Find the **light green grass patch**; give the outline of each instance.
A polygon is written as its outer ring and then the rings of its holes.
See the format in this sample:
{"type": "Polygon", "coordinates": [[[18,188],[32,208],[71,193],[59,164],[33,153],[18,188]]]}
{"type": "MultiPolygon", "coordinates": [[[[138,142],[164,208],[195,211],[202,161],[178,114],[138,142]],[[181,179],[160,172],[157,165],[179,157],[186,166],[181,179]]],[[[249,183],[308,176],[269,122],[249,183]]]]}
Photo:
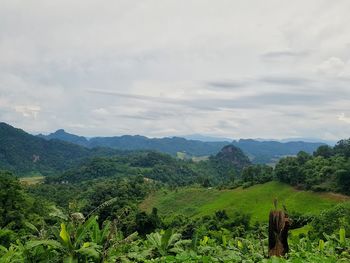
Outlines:
{"type": "Polygon", "coordinates": [[[178,159],[183,160],[185,160],[187,157],[186,153],[182,152],[177,152],[177,154],[176,154],[178,159]]]}
{"type": "Polygon", "coordinates": [[[306,236],[309,232],[313,229],[311,225],[306,225],[300,228],[294,229],[290,231],[292,237],[298,237],[303,234],[304,235],[306,236]]]}
{"type": "Polygon", "coordinates": [[[236,212],[252,214],[252,221],[267,221],[269,212],[273,207],[273,200],[277,197],[280,207],[285,204],[288,210],[305,214],[318,214],[321,210],[329,208],[342,201],[348,200],[342,196],[331,194],[322,193],[317,193],[306,191],[299,191],[288,185],[277,182],[270,182],[265,184],[257,185],[245,189],[239,188],[232,190],[223,190],[199,188],[182,188],[176,191],[159,191],[147,198],[140,206],[142,210],[150,212],[153,207],[157,207],[160,215],[167,216],[173,216],[176,214],[182,214],[190,217],[194,217],[206,215],[212,215],[215,211],[225,209],[229,216],[236,212]]]}
{"type": "Polygon", "coordinates": [[[209,156],[194,156],[190,159],[194,162],[197,162],[209,160],[209,156]]]}
{"type": "Polygon", "coordinates": [[[44,179],[44,176],[34,176],[30,177],[25,177],[19,178],[20,182],[23,184],[28,185],[32,185],[42,183],[44,179]]]}

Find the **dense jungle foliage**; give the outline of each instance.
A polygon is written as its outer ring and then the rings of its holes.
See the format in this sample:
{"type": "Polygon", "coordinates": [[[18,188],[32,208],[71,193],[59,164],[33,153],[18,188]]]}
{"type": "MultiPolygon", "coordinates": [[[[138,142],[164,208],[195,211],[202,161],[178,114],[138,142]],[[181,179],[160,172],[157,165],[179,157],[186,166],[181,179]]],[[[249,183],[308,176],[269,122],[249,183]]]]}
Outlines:
{"type": "Polygon", "coordinates": [[[300,188],[310,189],[314,191],[329,191],[340,192],[346,194],[350,194],[350,139],[339,141],[334,147],[326,146],[321,146],[311,155],[301,151],[296,157],[287,157],[280,160],[275,168],[275,173],[276,179],[300,188]]]}
{"type": "MultiPolygon", "coordinates": [[[[342,140],[333,147],[322,146],[312,155],[302,152],[295,156],[286,157],[280,160],[274,168],[266,165],[253,165],[240,149],[232,145],[224,147],[219,153],[204,161],[181,160],[162,153],[150,151],[128,152],[112,152],[107,149],[102,150],[106,155],[90,155],[73,162],[62,170],[52,169],[41,183],[29,184],[21,183],[13,172],[0,171],[0,262],[268,262],[348,262],[350,258],[350,202],[342,202],[311,216],[288,210],[291,220],[290,251],[285,259],[267,259],[267,216],[270,209],[266,209],[266,221],[258,221],[251,217],[250,210],[230,213],[223,209],[216,210],[210,214],[195,216],[176,214],[166,217],[155,207],[149,212],[140,209],[140,203],[149,196],[160,191],[178,191],[190,186],[205,189],[216,188],[218,192],[240,187],[248,188],[255,184],[262,184],[274,180],[289,184],[297,188],[315,191],[329,191],[349,194],[350,158],[350,140],[342,140]]],[[[0,165],[3,170],[7,169],[8,165],[0,165]]],[[[58,154],[62,159],[70,157],[58,154]]],[[[259,203],[259,196],[253,201],[259,203]]],[[[12,156],[16,157],[15,149],[12,156]]],[[[243,203],[245,197],[241,194],[243,203]]]]}
{"type": "Polygon", "coordinates": [[[44,191],[42,187],[24,186],[10,173],[1,171],[0,182],[1,190],[0,201],[1,206],[0,231],[0,262],[285,262],[347,262],[350,258],[349,250],[350,240],[347,236],[350,232],[350,203],[342,203],[335,207],[325,211],[316,217],[310,218],[291,214],[295,228],[308,227],[308,231],[289,236],[291,250],[286,259],[267,259],[267,223],[258,223],[251,220],[249,213],[238,213],[228,216],[225,210],[220,210],[209,216],[190,218],[178,215],[166,220],[159,216],[155,207],[150,214],[139,211],[138,204],[149,192],[155,191],[160,187],[158,183],[146,180],[142,177],[122,178],[99,180],[91,180],[76,184],[52,184],[44,191]],[[69,190],[60,188],[69,185],[69,190]],[[62,196],[70,192],[70,196],[62,196]],[[61,207],[56,200],[62,203],[61,207]]]}

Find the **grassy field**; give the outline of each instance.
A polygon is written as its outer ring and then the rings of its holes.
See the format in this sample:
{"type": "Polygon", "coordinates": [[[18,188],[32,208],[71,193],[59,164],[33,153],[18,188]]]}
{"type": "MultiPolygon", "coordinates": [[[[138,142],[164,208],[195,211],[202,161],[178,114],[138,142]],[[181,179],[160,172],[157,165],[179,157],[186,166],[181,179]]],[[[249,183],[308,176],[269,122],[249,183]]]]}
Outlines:
{"type": "Polygon", "coordinates": [[[177,214],[182,214],[193,217],[213,214],[215,211],[225,209],[228,214],[232,214],[236,211],[252,214],[252,221],[267,221],[269,211],[273,208],[273,199],[277,198],[280,205],[285,204],[288,210],[309,214],[315,214],[340,202],[349,201],[349,198],[344,196],[330,193],[316,193],[296,190],[288,185],[275,182],[270,182],[262,185],[256,185],[246,189],[239,188],[232,190],[224,190],[197,188],[183,188],[176,191],[167,191],[161,190],[150,196],[140,204],[140,208],[145,211],[150,212],[153,207],[157,207],[161,215],[167,216],[177,214]]]}
{"type": "Polygon", "coordinates": [[[33,176],[31,177],[24,177],[20,178],[20,182],[23,184],[28,185],[32,185],[37,184],[43,182],[44,178],[44,176],[33,176]]]}
{"type": "Polygon", "coordinates": [[[193,162],[197,162],[204,161],[209,159],[209,156],[192,156],[185,154],[187,153],[181,152],[177,152],[177,158],[181,160],[191,159],[193,162]]]}

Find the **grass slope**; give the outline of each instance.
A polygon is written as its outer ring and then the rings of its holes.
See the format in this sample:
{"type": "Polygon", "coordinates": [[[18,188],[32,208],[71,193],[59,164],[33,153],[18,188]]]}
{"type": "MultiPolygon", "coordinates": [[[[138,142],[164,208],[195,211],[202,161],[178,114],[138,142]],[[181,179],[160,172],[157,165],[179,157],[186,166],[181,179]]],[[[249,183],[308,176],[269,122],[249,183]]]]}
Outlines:
{"type": "Polygon", "coordinates": [[[22,177],[19,179],[22,184],[27,185],[33,185],[41,183],[44,181],[44,176],[33,176],[31,177],[22,177]]]}
{"type": "Polygon", "coordinates": [[[145,211],[150,212],[153,207],[157,207],[161,215],[166,216],[170,216],[176,214],[183,214],[191,217],[207,215],[213,214],[215,211],[225,209],[229,215],[237,211],[252,214],[252,221],[267,221],[269,211],[273,208],[273,199],[277,198],[280,205],[285,204],[288,210],[299,212],[306,214],[316,214],[323,210],[331,207],[337,203],[350,200],[347,197],[330,193],[316,193],[305,191],[298,191],[288,185],[276,182],[270,182],[262,185],[256,185],[246,189],[239,188],[232,190],[222,190],[198,188],[183,188],[176,191],[167,192],[161,190],[150,196],[140,204],[140,208],[145,211]]]}

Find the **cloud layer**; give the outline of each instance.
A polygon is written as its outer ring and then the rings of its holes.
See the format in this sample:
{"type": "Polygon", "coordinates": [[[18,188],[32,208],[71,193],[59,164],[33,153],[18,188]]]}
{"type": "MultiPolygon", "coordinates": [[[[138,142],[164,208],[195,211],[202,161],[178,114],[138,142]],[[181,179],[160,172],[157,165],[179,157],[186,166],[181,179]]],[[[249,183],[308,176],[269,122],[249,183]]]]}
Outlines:
{"type": "Polygon", "coordinates": [[[60,128],[86,136],[99,135],[140,134],[151,136],[167,136],[197,133],[235,138],[259,137],[274,138],[301,137],[313,137],[331,140],[350,137],[350,54],[349,1],[314,0],[306,1],[211,0],[119,1],[66,0],[56,1],[26,1],[2,0],[0,6],[0,120],[33,132],[48,132],[60,128]]]}

